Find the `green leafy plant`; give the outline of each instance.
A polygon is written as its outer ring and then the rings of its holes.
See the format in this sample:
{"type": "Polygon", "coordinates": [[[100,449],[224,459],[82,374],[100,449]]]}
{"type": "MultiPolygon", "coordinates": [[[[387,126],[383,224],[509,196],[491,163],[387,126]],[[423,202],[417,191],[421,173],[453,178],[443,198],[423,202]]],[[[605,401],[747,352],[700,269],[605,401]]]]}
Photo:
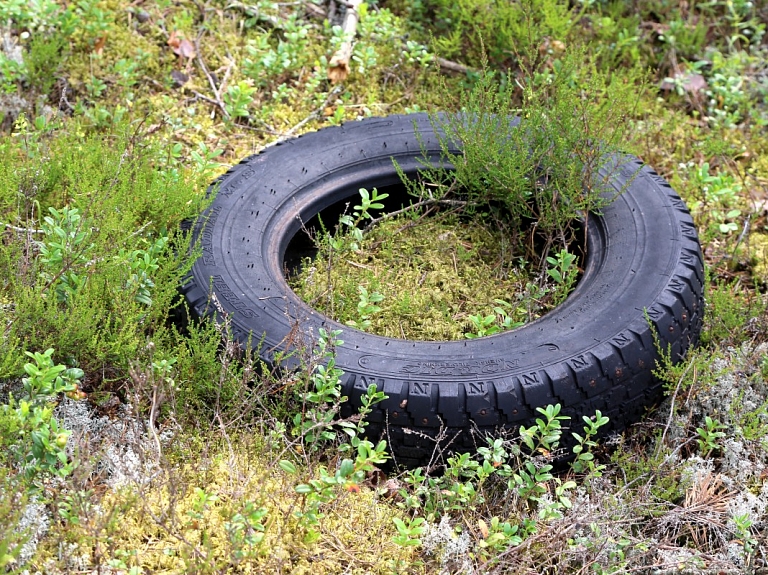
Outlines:
{"type": "Polygon", "coordinates": [[[127,255],[122,249],[117,258],[127,260],[130,266],[132,273],[127,283],[127,288],[136,291],[135,300],[148,306],[152,305],[151,290],[155,285],[152,276],[159,268],[159,256],[165,251],[168,241],[168,236],[163,236],[152,242],[147,250],[134,250],[127,255]]]}
{"type": "MultiPolygon", "coordinates": [[[[436,476],[425,474],[423,467],[408,471],[402,479],[406,486],[398,491],[402,499],[399,506],[412,512],[414,517],[424,516],[428,522],[453,513],[475,512],[489,503],[489,497],[500,484],[515,495],[514,503],[518,512],[519,521],[515,523],[491,517],[490,526],[483,520],[478,522],[484,538],[477,544],[480,555],[492,560],[492,556],[521,543],[534,534],[540,532],[542,523],[561,518],[572,505],[569,493],[579,485],[573,478],[562,478],[555,473],[553,465],[544,458],[557,450],[562,434],[562,423],[569,418],[560,414],[560,405],[550,405],[538,410],[541,416],[532,427],[521,428],[519,440],[514,442],[500,438],[489,438],[487,445],[479,447],[476,455],[465,453],[453,455],[448,459],[443,473],[436,476]]],[[[577,444],[572,451],[577,457],[571,467],[578,472],[588,471],[588,477],[598,477],[604,466],[594,464],[594,458],[589,450],[597,444],[593,439],[599,428],[607,424],[608,418],[597,412],[593,418],[585,417],[584,436],[576,434],[577,444]]],[[[409,544],[408,526],[405,522],[397,535],[403,545],[409,544]]]]}
{"type": "Polygon", "coordinates": [[[516,328],[524,325],[524,321],[516,321],[509,312],[515,313],[512,304],[503,300],[497,299],[493,301],[497,304],[493,309],[494,314],[484,316],[482,315],[471,315],[468,317],[476,331],[464,333],[466,338],[470,339],[492,335],[499,332],[516,328]]]}
{"type": "Polygon", "coordinates": [[[703,220],[704,225],[712,233],[728,234],[737,231],[740,227],[737,221],[743,212],[737,207],[740,203],[738,198],[742,187],[733,175],[726,171],[720,170],[712,173],[709,162],[704,162],[700,167],[691,163],[681,165],[689,168],[689,176],[696,190],[698,199],[692,203],[692,212],[703,220]]]}
{"type": "Polygon", "coordinates": [[[705,416],[705,426],[696,428],[698,436],[697,443],[700,451],[707,456],[713,452],[721,449],[720,440],[726,436],[723,430],[727,428],[716,420],[709,416],[705,416]]]}
{"type": "Polygon", "coordinates": [[[203,177],[209,177],[223,165],[215,159],[223,153],[223,149],[209,149],[205,142],[199,142],[197,149],[190,152],[190,157],[195,164],[198,173],[203,177]]]}
{"type": "MultiPolygon", "coordinates": [[[[343,458],[334,473],[322,464],[317,470],[318,477],[295,486],[295,491],[304,497],[303,509],[294,513],[306,531],[305,542],[314,542],[321,536],[316,527],[323,516],[323,506],[337,499],[341,490],[349,492],[358,492],[368,473],[374,470],[375,466],[385,462],[387,458],[385,440],[375,445],[369,441],[363,440],[356,433],[351,436],[350,446],[354,446],[354,458],[343,458]]],[[[297,470],[293,463],[283,459],[278,465],[289,474],[296,474],[297,470]]]]}
{"type": "Polygon", "coordinates": [[[81,517],[86,516],[91,512],[93,506],[91,502],[94,495],[92,490],[80,490],[73,493],[68,493],[58,502],[57,509],[58,514],[61,519],[71,525],[81,525],[81,517]]]}
{"type": "Polygon", "coordinates": [[[561,408],[560,404],[556,404],[537,408],[537,412],[544,416],[535,419],[535,424],[529,427],[521,426],[519,432],[521,440],[526,447],[533,453],[537,452],[548,454],[553,450],[557,448],[562,434],[562,422],[570,419],[568,416],[560,415],[561,408]]]}
{"type": "Polygon", "coordinates": [[[360,224],[368,220],[372,220],[373,216],[370,212],[374,210],[384,209],[384,204],[380,202],[390,195],[386,193],[379,193],[377,189],[373,188],[370,192],[364,188],[359,188],[361,203],[354,206],[352,214],[343,214],[339,219],[339,227],[336,234],[328,239],[332,248],[338,251],[351,250],[357,250],[363,237],[363,230],[359,228],[360,224]]]}
{"type": "Polygon", "coordinates": [[[423,517],[417,517],[404,521],[396,516],[393,520],[398,533],[393,539],[396,544],[406,547],[420,546],[421,542],[420,537],[426,529],[424,524],[425,520],[423,517]]]}
{"type": "Polygon", "coordinates": [[[501,331],[501,328],[496,323],[496,316],[492,314],[487,315],[470,315],[469,318],[472,323],[475,330],[474,332],[465,333],[465,337],[470,339],[492,335],[501,331]]]}
{"type": "Polygon", "coordinates": [[[223,99],[226,112],[232,118],[247,118],[250,114],[249,109],[253,96],[257,91],[256,87],[252,86],[250,82],[244,80],[230,86],[224,94],[223,99]]]}
{"type": "Polygon", "coordinates": [[[229,520],[224,523],[224,527],[232,547],[235,558],[239,560],[245,560],[257,557],[265,537],[266,527],[264,523],[268,513],[267,509],[263,507],[257,507],[252,501],[246,501],[241,510],[231,516],[229,520]]]}
{"type": "Polygon", "coordinates": [[[94,244],[90,241],[91,232],[77,208],[65,207],[59,210],[49,206],[50,215],[45,216],[41,228],[46,240],[38,242],[42,267],[41,276],[46,283],[45,290],[53,289],[58,301],[66,304],[85,284],[87,278],[83,270],[89,262],[87,252],[92,249],[94,244]]]}
{"type": "Polygon", "coordinates": [[[731,517],[735,528],[735,534],[743,543],[744,551],[748,556],[754,553],[759,543],[753,533],[753,519],[746,513],[742,514],[738,514],[731,517]]]}
{"type": "Polygon", "coordinates": [[[83,377],[83,371],[78,368],[68,368],[62,364],[55,365],[52,359],[54,351],[52,347],[44,352],[25,352],[33,361],[25,364],[24,369],[28,376],[22,379],[26,397],[18,401],[11,396],[8,403],[2,406],[3,426],[18,439],[9,445],[28,477],[32,478],[45,473],[61,477],[65,477],[73,471],[75,465],[67,458],[66,447],[70,432],[60,426],[59,422],[53,416],[53,409],[50,402],[62,393],[76,391],[79,378],[83,377]]]}
{"type": "Polygon", "coordinates": [[[317,361],[310,379],[311,388],[301,394],[302,401],[306,403],[308,407],[305,412],[296,414],[293,419],[294,429],[294,434],[301,436],[311,449],[318,449],[318,441],[334,439],[335,434],[332,428],[334,418],[338,411],[338,406],[341,401],[340,378],[344,371],[336,367],[335,362],[334,346],[340,345],[344,342],[338,338],[340,330],[328,331],[321,327],[319,331],[317,361]]]}
{"type": "MultiPolygon", "coordinates": [[[[515,491],[522,498],[539,507],[539,517],[545,520],[562,517],[561,509],[570,508],[571,504],[566,492],[576,487],[576,483],[570,480],[564,482],[552,475],[553,465],[546,463],[542,464],[528,459],[513,475],[509,482],[509,488],[515,491]],[[541,497],[549,492],[545,485],[550,481],[554,481],[554,498],[546,501],[541,497]]],[[[557,449],[562,435],[562,422],[570,417],[560,415],[561,406],[557,404],[536,409],[544,418],[537,418],[533,427],[520,427],[520,438],[524,445],[533,453],[542,453],[546,455],[557,449]]]]}
{"type": "Polygon", "coordinates": [[[567,249],[562,249],[554,256],[549,256],[546,258],[551,267],[547,271],[548,274],[560,288],[554,292],[554,296],[556,303],[561,303],[570,292],[577,279],[578,270],[576,265],[578,256],[568,253],[567,249]]]}
{"type": "Polygon", "coordinates": [[[599,434],[599,429],[609,423],[609,417],[602,415],[601,410],[596,410],[594,417],[582,416],[585,425],[583,428],[583,435],[572,431],[572,436],[576,439],[577,443],[573,448],[573,453],[577,456],[571,464],[572,469],[577,473],[586,472],[592,476],[599,477],[606,466],[595,464],[594,454],[590,451],[597,446],[597,442],[593,439],[599,434]]]}
{"type": "MultiPolygon", "coordinates": [[[[345,399],[341,394],[341,377],[344,371],[337,367],[334,348],[344,342],[338,338],[342,330],[328,331],[322,327],[319,331],[318,348],[314,358],[315,364],[309,383],[309,389],[298,394],[304,405],[301,411],[293,416],[293,434],[302,438],[307,450],[314,451],[319,450],[322,442],[336,438],[336,428],[342,429],[344,433],[350,437],[351,446],[341,445],[339,450],[364,449],[363,444],[359,437],[363,432],[366,425],[364,418],[371,410],[374,404],[387,398],[374,384],[370,385],[361,399],[362,403],[358,416],[353,421],[335,420],[340,405],[345,399]]],[[[369,449],[374,446],[368,444],[369,449]]]]}
{"type": "Polygon", "coordinates": [[[489,526],[483,521],[481,524],[481,530],[484,526],[488,533],[486,537],[478,542],[478,546],[482,551],[483,556],[490,558],[494,555],[502,553],[511,547],[519,545],[523,542],[526,532],[518,525],[514,525],[507,521],[502,521],[498,516],[492,516],[489,526]]]}
{"type": "Polygon", "coordinates": [[[376,291],[369,294],[368,290],[362,286],[358,286],[359,294],[359,301],[357,305],[359,320],[350,320],[345,323],[350,326],[364,331],[371,327],[370,316],[381,311],[382,308],[376,304],[384,300],[384,296],[376,291]]]}

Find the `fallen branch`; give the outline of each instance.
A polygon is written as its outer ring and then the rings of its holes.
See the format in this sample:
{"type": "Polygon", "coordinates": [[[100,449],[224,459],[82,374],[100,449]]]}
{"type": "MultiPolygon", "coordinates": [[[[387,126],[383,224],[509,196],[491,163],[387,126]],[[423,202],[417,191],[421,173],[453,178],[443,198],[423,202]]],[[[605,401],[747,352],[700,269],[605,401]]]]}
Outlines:
{"type": "Polygon", "coordinates": [[[265,147],[269,147],[280,143],[294,136],[299,129],[314,119],[321,117],[323,112],[337,94],[341,92],[342,86],[337,86],[329,92],[326,98],[320,106],[278,138],[265,147]]]}
{"type": "Polygon", "coordinates": [[[368,224],[363,229],[363,234],[368,232],[379,223],[383,221],[415,209],[426,206],[443,205],[447,205],[457,207],[464,207],[470,204],[469,202],[459,200],[429,199],[414,203],[404,208],[390,212],[388,212],[376,218],[372,218],[368,224]]]}
{"type": "Polygon", "coordinates": [[[478,72],[478,70],[459,63],[444,59],[436,56],[435,61],[442,70],[463,74],[474,73],[478,72]]]}
{"type": "MultiPolygon", "coordinates": [[[[213,100],[203,97],[209,101],[212,101],[220,110],[226,120],[231,120],[230,116],[221,98],[220,88],[216,86],[216,84],[205,63],[202,57],[199,42],[202,34],[195,39],[195,50],[198,63],[205,75],[215,97],[213,100]]],[[[225,74],[225,82],[229,75],[232,63],[231,60],[225,74]]],[[[195,95],[201,96],[199,93],[195,95]]],[[[223,88],[223,82],[221,88],[223,88]]]]}
{"type": "Polygon", "coordinates": [[[28,234],[40,234],[45,233],[44,230],[20,227],[12,225],[9,223],[3,223],[6,229],[9,229],[18,232],[28,234]]]}
{"type": "Polygon", "coordinates": [[[328,69],[328,78],[332,83],[337,84],[344,81],[350,73],[349,63],[351,58],[353,43],[359,18],[358,8],[363,0],[351,0],[347,3],[347,7],[342,27],[344,41],[331,58],[328,69]]]}

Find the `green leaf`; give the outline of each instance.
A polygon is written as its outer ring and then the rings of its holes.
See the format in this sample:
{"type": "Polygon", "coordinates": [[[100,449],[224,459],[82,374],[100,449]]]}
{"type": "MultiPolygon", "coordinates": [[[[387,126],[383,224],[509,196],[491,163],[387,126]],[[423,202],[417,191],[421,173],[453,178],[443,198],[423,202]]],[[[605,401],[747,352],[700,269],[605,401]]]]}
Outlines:
{"type": "Polygon", "coordinates": [[[282,470],[290,474],[294,474],[298,471],[295,466],[291,461],[285,460],[280,460],[279,465],[282,470]]]}
{"type": "Polygon", "coordinates": [[[339,472],[342,477],[349,477],[354,471],[354,464],[352,460],[348,459],[344,459],[340,466],[339,472]]]}

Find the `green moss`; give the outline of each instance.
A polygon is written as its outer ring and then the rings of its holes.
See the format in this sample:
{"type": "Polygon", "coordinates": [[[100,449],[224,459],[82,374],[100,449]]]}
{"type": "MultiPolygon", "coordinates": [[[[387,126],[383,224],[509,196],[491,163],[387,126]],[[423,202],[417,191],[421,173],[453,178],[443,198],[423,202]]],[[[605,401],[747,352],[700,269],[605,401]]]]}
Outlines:
{"type": "Polygon", "coordinates": [[[749,241],[751,249],[751,262],[753,266],[753,276],[756,282],[764,285],[768,285],[768,234],[762,234],[758,233],[750,236],[749,241]]]}
{"type": "Polygon", "coordinates": [[[535,301],[526,296],[530,288],[526,285],[535,279],[519,257],[514,257],[505,232],[479,216],[468,219],[452,215],[418,218],[402,215],[382,222],[364,238],[359,250],[333,254],[329,263],[327,247],[321,248],[316,259],[305,263],[300,274],[292,279],[291,285],[305,301],[342,322],[358,320],[359,285],[385,297],[378,305],[383,309],[370,317],[372,332],[389,337],[423,340],[464,340],[465,333],[474,331],[469,315],[492,314],[497,299],[513,304],[508,312],[513,322],[530,321],[551,308],[551,299],[535,301]]]}
{"type": "Polygon", "coordinates": [[[127,567],[135,566],[152,573],[270,573],[279,572],[321,575],[345,572],[357,574],[391,573],[390,566],[395,562],[412,563],[414,550],[397,546],[392,540],[396,532],[392,518],[399,515],[388,506],[378,502],[374,491],[367,488],[354,492],[339,491],[335,500],[324,507],[319,540],[307,542],[305,526],[295,513],[302,509],[302,498],[293,488],[298,478],[287,475],[270,458],[269,453],[247,441],[206,443],[206,455],[193,463],[188,462],[156,471],[152,482],[108,491],[81,516],[78,524],[56,524],[48,541],[66,540],[73,546],[65,558],[54,548],[42,547],[34,564],[47,573],[66,572],[72,557],[81,555],[88,565],[120,557],[127,567]],[[238,540],[233,526],[245,520],[244,534],[264,536],[251,544],[238,540]]]}
{"type": "Polygon", "coordinates": [[[750,323],[752,318],[761,317],[765,313],[766,305],[760,295],[750,290],[745,289],[740,281],[717,281],[709,279],[706,286],[707,302],[701,339],[702,343],[706,345],[718,342],[721,346],[732,345],[738,345],[738,342],[752,337],[750,323]]]}

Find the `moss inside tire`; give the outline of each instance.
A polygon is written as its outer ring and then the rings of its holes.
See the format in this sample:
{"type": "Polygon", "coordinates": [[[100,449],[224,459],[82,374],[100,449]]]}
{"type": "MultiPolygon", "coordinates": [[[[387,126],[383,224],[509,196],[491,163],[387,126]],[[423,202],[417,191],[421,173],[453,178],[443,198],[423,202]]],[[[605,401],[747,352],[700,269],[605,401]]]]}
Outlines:
{"type": "Polygon", "coordinates": [[[618,431],[641,417],[662,395],[662,384],[652,373],[657,358],[653,330],[674,361],[680,361],[699,336],[703,311],[703,261],[695,227],[684,203],[662,177],[633,157],[620,157],[609,178],[612,189],[625,191],[598,215],[589,216],[586,232],[588,250],[582,278],[568,300],[541,318],[516,330],[468,341],[426,342],[384,338],[341,325],[306,305],[288,286],[283,272],[292,238],[300,232],[302,224],[326,208],[357,197],[358,189],[391,186],[399,181],[392,159],[396,159],[407,174],[417,173],[424,148],[438,160],[440,145],[427,115],[417,114],[364,120],[324,129],[293,139],[248,158],[218,180],[215,200],[194,228],[203,251],[182,289],[193,311],[200,316],[220,316],[219,308],[230,316],[233,336],[242,344],[260,344],[260,355],[268,362],[299,335],[305,341],[316,340],[319,327],[343,330],[344,345],[337,349],[337,364],[343,371],[343,394],[349,398],[342,415],[355,413],[368,386],[375,383],[389,397],[370,414],[368,433],[386,438],[397,463],[412,465],[429,463],[437,449],[449,445],[452,451],[475,450],[479,435],[532,424],[538,407],[559,403],[575,423],[599,409],[610,418],[610,430],[618,431]]]}

